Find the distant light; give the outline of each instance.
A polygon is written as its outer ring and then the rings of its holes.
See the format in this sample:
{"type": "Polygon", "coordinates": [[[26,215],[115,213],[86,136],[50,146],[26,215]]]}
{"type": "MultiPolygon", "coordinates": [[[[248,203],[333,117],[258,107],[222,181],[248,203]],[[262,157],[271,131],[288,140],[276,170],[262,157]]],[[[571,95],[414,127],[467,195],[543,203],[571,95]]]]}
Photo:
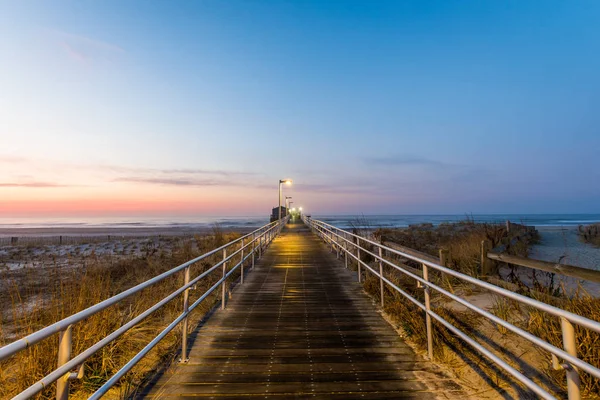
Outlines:
{"type": "Polygon", "coordinates": [[[299,211],[302,211],[302,207],[301,208],[300,206],[299,211]]]}

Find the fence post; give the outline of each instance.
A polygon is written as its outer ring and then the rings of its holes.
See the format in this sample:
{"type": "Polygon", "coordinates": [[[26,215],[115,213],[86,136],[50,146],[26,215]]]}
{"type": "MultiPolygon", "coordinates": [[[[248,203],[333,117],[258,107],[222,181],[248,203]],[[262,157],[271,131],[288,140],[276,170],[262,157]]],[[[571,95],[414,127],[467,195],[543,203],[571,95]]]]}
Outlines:
{"type": "Polygon", "coordinates": [[[223,258],[222,273],[222,277],[223,281],[221,287],[222,285],[222,300],[221,309],[223,310],[225,309],[226,297],[226,281],[225,277],[226,277],[227,262],[225,261],[227,257],[227,252],[226,248],[224,249],[223,250],[223,258]]]}
{"type": "MultiPolygon", "coordinates": [[[[432,328],[432,324],[431,317],[429,313],[431,311],[430,302],[430,291],[429,286],[425,285],[424,289],[426,312],[426,325],[427,341],[428,355],[430,360],[433,360],[433,347],[432,328]]],[[[428,270],[428,266],[422,263],[423,273],[423,279],[429,283],[428,270]]]]}
{"type": "MultiPolygon", "coordinates": [[[[188,318],[189,317],[185,316],[182,322],[182,346],[180,362],[185,363],[189,360],[187,357],[188,328],[188,318]]],[[[189,307],[189,294],[190,288],[188,288],[184,291],[183,298],[183,312],[187,314],[189,307]]],[[[184,277],[184,285],[188,284],[190,280],[190,266],[185,268],[184,277]]]]}
{"type": "Polygon", "coordinates": [[[255,263],[255,242],[256,238],[255,237],[255,233],[253,233],[252,238],[252,263],[251,268],[254,269],[255,263]]]}
{"type": "MultiPolygon", "coordinates": [[[[561,324],[563,340],[563,346],[566,352],[575,357],[577,357],[577,349],[575,333],[572,323],[565,318],[561,316],[561,324]]],[[[575,366],[565,363],[568,391],[568,400],[578,400],[581,398],[580,391],[580,380],[578,371],[575,366]]]]}
{"type": "Polygon", "coordinates": [[[347,240],[344,240],[344,246],[345,264],[345,268],[348,269],[348,248],[347,235],[348,234],[344,233],[344,238],[347,240]]]}
{"type": "Polygon", "coordinates": [[[382,249],[379,245],[379,264],[380,284],[380,288],[381,306],[383,309],[384,305],[384,291],[383,270],[383,254],[382,249]]]}
{"type": "Polygon", "coordinates": [[[486,276],[484,275],[489,275],[491,271],[491,260],[487,257],[487,253],[491,250],[491,242],[488,240],[483,240],[481,243],[481,275],[486,276]]]}
{"type": "Polygon", "coordinates": [[[361,267],[360,250],[360,246],[358,238],[357,240],[357,245],[358,243],[357,252],[357,266],[358,278],[358,282],[361,283],[361,267]]]}
{"type": "MultiPolygon", "coordinates": [[[[57,367],[60,367],[69,361],[71,357],[72,345],[72,325],[69,325],[66,330],[59,332],[59,341],[58,358],[57,367]]],[[[57,380],[56,395],[56,400],[66,400],[69,396],[69,379],[70,373],[68,372],[57,380]]]]}
{"type": "MultiPolygon", "coordinates": [[[[440,265],[444,267],[448,267],[448,261],[449,251],[446,249],[439,249],[439,253],[440,265]]],[[[439,272],[440,279],[441,281],[445,280],[446,284],[448,285],[448,289],[453,293],[454,293],[451,283],[446,273],[439,272]]]]}
{"type": "Polygon", "coordinates": [[[240,263],[241,271],[241,284],[245,283],[244,282],[244,239],[242,239],[241,242],[241,259],[240,263]]]}

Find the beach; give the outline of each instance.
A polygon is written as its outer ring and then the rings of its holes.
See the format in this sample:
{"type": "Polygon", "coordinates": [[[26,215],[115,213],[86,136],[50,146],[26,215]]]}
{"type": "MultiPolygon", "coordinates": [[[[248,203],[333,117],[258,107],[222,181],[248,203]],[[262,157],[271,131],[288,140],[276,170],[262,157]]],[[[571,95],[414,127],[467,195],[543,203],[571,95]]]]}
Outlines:
{"type": "Polygon", "coordinates": [[[546,261],[572,265],[595,270],[600,270],[600,248],[595,247],[580,240],[578,234],[577,227],[573,226],[557,227],[551,227],[544,226],[540,227],[536,227],[541,237],[540,243],[533,246],[529,254],[530,258],[538,259],[546,261]]]}

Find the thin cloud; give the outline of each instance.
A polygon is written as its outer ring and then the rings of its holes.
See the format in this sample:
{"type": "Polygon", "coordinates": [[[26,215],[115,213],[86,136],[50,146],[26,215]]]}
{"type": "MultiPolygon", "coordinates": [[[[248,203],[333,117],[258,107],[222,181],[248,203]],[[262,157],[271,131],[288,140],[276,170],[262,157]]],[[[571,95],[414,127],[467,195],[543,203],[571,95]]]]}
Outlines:
{"type": "Polygon", "coordinates": [[[124,49],[117,45],[100,40],[80,35],[73,34],[55,30],[51,30],[50,33],[53,40],[58,46],[62,47],[69,58],[80,64],[90,65],[95,62],[112,62],[118,55],[126,53],[124,49]]]}
{"type": "Polygon", "coordinates": [[[69,56],[76,61],[81,63],[84,64],[88,64],[89,60],[89,58],[81,52],[77,50],[75,50],[72,46],[65,42],[61,44],[66,51],[69,56]]]}
{"type": "Polygon", "coordinates": [[[0,155],[0,163],[21,163],[27,161],[24,157],[7,155],[0,155]]]}
{"type": "Polygon", "coordinates": [[[136,183],[160,185],[181,186],[194,186],[203,187],[208,186],[231,185],[231,182],[214,180],[210,179],[192,179],[170,178],[158,178],[136,177],[121,177],[113,180],[113,182],[132,183],[136,183]]]}
{"type": "Polygon", "coordinates": [[[57,30],[53,30],[52,32],[60,37],[65,41],[98,49],[118,53],[125,53],[126,51],[121,47],[117,45],[100,40],[81,35],[69,33],[57,30]]]}
{"type": "Polygon", "coordinates": [[[89,168],[93,169],[97,168],[106,170],[111,172],[120,173],[140,174],[141,175],[147,174],[182,175],[213,175],[225,177],[246,176],[257,176],[261,174],[253,172],[240,171],[220,170],[195,169],[191,168],[175,169],[160,169],[154,168],[132,167],[127,167],[112,165],[102,165],[98,166],[89,166],[89,168]]]}
{"type": "Polygon", "coordinates": [[[2,183],[0,181],[0,187],[13,187],[36,188],[45,188],[66,187],[71,185],[67,185],[49,182],[38,182],[18,183],[14,182],[2,183]]]}

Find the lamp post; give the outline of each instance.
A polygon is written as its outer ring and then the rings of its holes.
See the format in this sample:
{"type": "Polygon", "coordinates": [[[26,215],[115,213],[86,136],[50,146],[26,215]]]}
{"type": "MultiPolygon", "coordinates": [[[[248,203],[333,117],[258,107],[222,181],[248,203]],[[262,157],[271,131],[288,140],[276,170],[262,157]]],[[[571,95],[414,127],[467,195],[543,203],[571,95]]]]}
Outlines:
{"type": "Polygon", "coordinates": [[[289,185],[293,182],[292,181],[291,179],[285,179],[281,180],[280,178],[279,183],[279,206],[278,210],[279,216],[279,221],[280,221],[282,216],[281,213],[281,200],[282,184],[284,183],[288,185],[289,185]]]}
{"type": "Polygon", "coordinates": [[[288,200],[293,198],[290,196],[285,196],[286,204],[286,217],[289,213],[289,205],[288,200]]]}

